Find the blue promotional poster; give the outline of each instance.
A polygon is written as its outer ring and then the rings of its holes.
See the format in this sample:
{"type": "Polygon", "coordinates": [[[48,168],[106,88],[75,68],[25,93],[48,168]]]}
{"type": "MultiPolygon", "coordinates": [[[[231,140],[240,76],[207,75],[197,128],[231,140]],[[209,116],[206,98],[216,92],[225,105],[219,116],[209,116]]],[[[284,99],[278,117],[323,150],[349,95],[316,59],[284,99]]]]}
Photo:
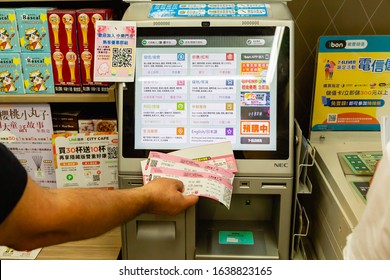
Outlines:
{"type": "Polygon", "coordinates": [[[389,113],[390,67],[390,36],[322,36],[319,41],[319,45],[313,106],[312,131],[326,130],[343,131],[379,131],[381,117],[389,113]]]}

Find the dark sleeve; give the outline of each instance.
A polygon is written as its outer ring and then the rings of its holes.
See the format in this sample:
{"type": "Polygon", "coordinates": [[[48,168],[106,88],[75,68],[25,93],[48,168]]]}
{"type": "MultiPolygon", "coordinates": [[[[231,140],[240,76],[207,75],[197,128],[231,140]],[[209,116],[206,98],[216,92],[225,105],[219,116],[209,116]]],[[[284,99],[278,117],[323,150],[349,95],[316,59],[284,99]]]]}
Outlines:
{"type": "Polygon", "coordinates": [[[27,183],[27,173],[24,167],[20,163],[18,159],[9,151],[7,147],[0,143],[0,223],[2,223],[16,205],[21,197],[23,193],[27,183]]]}

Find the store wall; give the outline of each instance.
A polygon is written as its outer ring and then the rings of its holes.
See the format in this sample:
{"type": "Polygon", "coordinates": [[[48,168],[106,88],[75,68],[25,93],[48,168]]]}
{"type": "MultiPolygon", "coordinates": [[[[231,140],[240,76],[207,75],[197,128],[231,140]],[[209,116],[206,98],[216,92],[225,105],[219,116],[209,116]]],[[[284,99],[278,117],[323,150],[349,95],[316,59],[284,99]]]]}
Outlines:
{"type": "Polygon", "coordinates": [[[292,0],[288,5],[295,21],[295,107],[296,117],[305,135],[308,136],[310,124],[315,65],[318,37],[324,35],[390,35],[390,30],[388,22],[390,7],[390,0],[292,0]]]}

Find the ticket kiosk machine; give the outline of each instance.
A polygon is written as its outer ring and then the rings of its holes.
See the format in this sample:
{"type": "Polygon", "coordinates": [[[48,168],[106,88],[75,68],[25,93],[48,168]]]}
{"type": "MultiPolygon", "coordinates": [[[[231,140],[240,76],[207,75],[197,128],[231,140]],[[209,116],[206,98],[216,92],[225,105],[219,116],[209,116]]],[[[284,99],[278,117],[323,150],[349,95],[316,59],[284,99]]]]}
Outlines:
{"type": "Polygon", "coordinates": [[[274,1],[263,4],[256,1],[162,2],[131,2],[122,19],[135,22],[137,29],[135,61],[135,80],[131,83],[118,84],[119,156],[119,188],[133,188],[142,186],[141,167],[140,162],[148,156],[149,151],[171,152],[185,148],[226,141],[231,142],[238,168],[234,181],[230,209],[211,199],[201,197],[199,203],[176,217],[165,217],[143,214],[122,227],[123,259],[289,259],[290,225],[293,190],[293,67],[294,22],[285,2],[274,1]]]}

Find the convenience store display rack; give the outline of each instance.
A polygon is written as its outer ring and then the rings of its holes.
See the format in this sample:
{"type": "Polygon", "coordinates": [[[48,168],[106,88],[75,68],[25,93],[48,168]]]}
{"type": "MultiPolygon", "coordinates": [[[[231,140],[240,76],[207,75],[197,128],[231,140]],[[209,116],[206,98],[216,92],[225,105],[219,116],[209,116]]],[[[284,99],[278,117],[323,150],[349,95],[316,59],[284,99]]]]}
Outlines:
{"type": "Polygon", "coordinates": [[[101,102],[116,102],[114,86],[111,86],[108,91],[108,93],[87,93],[89,94],[82,93],[72,94],[66,93],[44,94],[35,94],[5,95],[1,95],[1,103],[43,103],[41,102],[50,103],[84,103],[88,102],[92,103],[101,102]]]}
{"type": "MultiPolygon", "coordinates": [[[[108,93],[70,93],[36,94],[32,94],[6,95],[4,94],[0,95],[1,100],[0,103],[40,103],[44,102],[49,103],[93,103],[116,102],[114,86],[110,86],[108,93]]],[[[5,8],[8,8],[24,6],[24,7],[31,6],[31,7],[38,6],[57,6],[64,9],[66,6],[73,5],[72,2],[78,7],[87,7],[92,5],[96,7],[105,6],[114,6],[115,2],[118,2],[122,0],[85,0],[81,1],[63,0],[58,1],[38,0],[33,1],[25,0],[10,1],[8,0],[0,0],[1,6],[5,8]]]]}

